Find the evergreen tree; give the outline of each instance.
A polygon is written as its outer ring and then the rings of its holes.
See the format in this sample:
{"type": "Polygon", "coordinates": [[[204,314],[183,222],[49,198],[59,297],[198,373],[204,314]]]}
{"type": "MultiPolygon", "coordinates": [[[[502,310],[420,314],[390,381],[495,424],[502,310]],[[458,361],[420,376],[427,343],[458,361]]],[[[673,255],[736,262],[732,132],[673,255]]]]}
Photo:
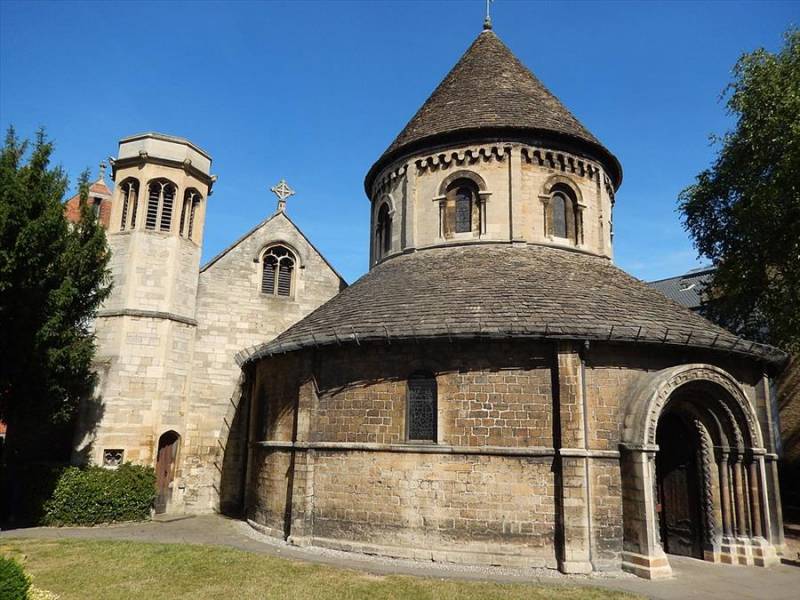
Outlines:
{"type": "Polygon", "coordinates": [[[721,146],[713,166],[698,175],[695,183],[681,193],[680,206],[685,226],[692,236],[699,253],[712,261],[716,269],[709,291],[711,299],[704,307],[707,316],[742,335],[774,344],[790,351],[800,351],[800,30],[793,29],[787,33],[784,47],[775,55],[762,49],[742,56],[734,67],[734,80],[726,89],[728,111],[737,118],[735,128],[718,140],[721,146]]]}
{"type": "Polygon", "coordinates": [[[88,202],[88,171],[79,177],[81,220],[75,225],[67,223],[62,202],[68,179],[61,168],[49,166],[53,146],[40,129],[33,144],[18,139],[12,127],[8,132],[0,157],[0,418],[7,423],[7,439],[3,458],[6,465],[21,465],[40,460],[65,460],[68,456],[70,433],[64,445],[64,432],[69,432],[81,399],[92,393],[95,379],[91,367],[94,350],[93,320],[100,304],[110,292],[109,255],[104,232],[88,202]]]}

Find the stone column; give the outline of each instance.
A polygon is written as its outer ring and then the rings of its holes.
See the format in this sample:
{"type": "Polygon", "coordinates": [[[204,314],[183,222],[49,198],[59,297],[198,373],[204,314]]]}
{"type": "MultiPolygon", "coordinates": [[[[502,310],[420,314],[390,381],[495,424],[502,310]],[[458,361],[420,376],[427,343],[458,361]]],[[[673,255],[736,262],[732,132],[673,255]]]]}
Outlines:
{"type": "Polygon", "coordinates": [[[734,504],[735,512],[735,530],[737,542],[737,554],[736,561],[740,564],[752,564],[752,556],[749,541],[749,520],[747,512],[746,501],[747,491],[745,482],[743,462],[743,457],[741,453],[737,452],[732,463],[734,504]]]}
{"type": "Polygon", "coordinates": [[[754,456],[749,463],[748,467],[749,471],[749,488],[751,507],[752,535],[755,537],[763,537],[762,517],[758,487],[759,478],[757,464],[754,456]]]}
{"type": "Polygon", "coordinates": [[[719,461],[720,481],[722,509],[723,535],[727,538],[731,538],[733,533],[732,515],[729,476],[729,456],[727,451],[722,451],[719,461]]]}
{"type": "Polygon", "coordinates": [[[622,569],[647,579],[659,579],[670,577],[672,573],[668,560],[660,543],[656,507],[655,466],[655,456],[658,446],[624,447],[622,458],[623,482],[623,507],[624,527],[626,534],[624,549],[622,556],[622,569]]]}
{"type": "Polygon", "coordinates": [[[505,150],[508,156],[509,164],[508,162],[509,185],[508,193],[509,201],[509,239],[512,241],[524,241],[524,236],[522,233],[520,225],[521,221],[522,185],[521,181],[522,173],[522,155],[520,146],[506,146],[505,150]]]}
{"type": "Polygon", "coordinates": [[[406,163],[405,176],[403,187],[403,238],[401,241],[401,249],[404,251],[408,249],[412,249],[416,247],[416,230],[415,223],[416,201],[416,165],[412,162],[406,163]]]}
{"type": "Polygon", "coordinates": [[[586,573],[592,571],[590,550],[589,497],[589,482],[587,476],[587,456],[584,423],[584,412],[580,362],[580,357],[574,344],[567,342],[558,342],[556,354],[557,384],[554,396],[557,405],[558,427],[555,437],[557,441],[559,464],[560,524],[562,545],[558,568],[565,573],[586,573]]]}
{"type": "Polygon", "coordinates": [[[751,489],[754,518],[753,528],[754,532],[753,547],[753,563],[757,566],[769,566],[780,563],[780,558],[771,539],[771,528],[768,493],[766,484],[764,454],[764,449],[757,449],[750,464],[751,472],[751,489]]]}

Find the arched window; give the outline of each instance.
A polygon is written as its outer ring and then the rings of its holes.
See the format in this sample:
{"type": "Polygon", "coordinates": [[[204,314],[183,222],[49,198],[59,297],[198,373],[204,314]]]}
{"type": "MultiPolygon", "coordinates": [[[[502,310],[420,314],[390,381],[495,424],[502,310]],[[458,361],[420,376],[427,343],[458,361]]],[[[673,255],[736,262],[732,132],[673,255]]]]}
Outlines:
{"type": "Polygon", "coordinates": [[[563,184],[559,184],[553,188],[548,205],[547,217],[549,232],[552,237],[568,240],[574,244],[580,243],[582,238],[581,225],[581,217],[573,191],[563,184]]]}
{"type": "Polygon", "coordinates": [[[392,236],[392,220],[389,209],[388,204],[384,203],[381,207],[378,214],[376,229],[376,243],[377,257],[380,258],[384,256],[391,250],[392,236]]]}
{"type": "Polygon", "coordinates": [[[557,237],[566,238],[567,236],[567,220],[566,216],[567,208],[567,200],[562,192],[556,192],[551,199],[552,207],[552,225],[553,235],[557,237]]]}
{"type": "Polygon", "coordinates": [[[127,179],[121,183],[122,205],[122,211],[120,225],[120,231],[129,228],[134,230],[136,221],[136,214],[138,207],[138,181],[135,179],[127,179]]]}
{"type": "Polygon", "coordinates": [[[158,179],[150,183],[148,187],[148,198],[145,227],[150,230],[169,231],[171,227],[171,221],[176,188],[174,184],[165,179],[158,179]]]}
{"type": "Polygon", "coordinates": [[[424,441],[435,442],[437,438],[437,413],[438,395],[436,380],[433,374],[425,372],[416,372],[409,377],[407,383],[407,440],[412,441],[424,441]]]}
{"type": "Polygon", "coordinates": [[[265,294],[288,297],[292,295],[293,279],[293,275],[295,267],[295,258],[291,251],[282,246],[274,246],[265,253],[262,262],[262,274],[261,291],[265,294]]]}
{"type": "Polygon", "coordinates": [[[466,178],[459,178],[449,184],[446,190],[442,228],[445,237],[455,234],[474,232],[479,232],[481,220],[478,188],[473,180],[466,178]]]}
{"type": "Polygon", "coordinates": [[[455,208],[455,232],[458,233],[468,232],[472,230],[472,215],[473,197],[472,190],[468,187],[461,187],[456,191],[455,208]]]}
{"type": "Polygon", "coordinates": [[[195,214],[202,199],[202,197],[198,191],[194,189],[189,189],[185,191],[180,220],[179,235],[192,239],[194,228],[195,214]]]}

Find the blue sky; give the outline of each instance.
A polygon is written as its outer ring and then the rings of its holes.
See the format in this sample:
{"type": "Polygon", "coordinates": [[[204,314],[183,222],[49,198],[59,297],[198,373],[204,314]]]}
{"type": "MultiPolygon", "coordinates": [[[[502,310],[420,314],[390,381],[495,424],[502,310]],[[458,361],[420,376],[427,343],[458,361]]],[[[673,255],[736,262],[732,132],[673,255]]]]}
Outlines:
{"type": "MultiPolygon", "coordinates": [[[[484,0],[375,2],[187,3],[16,2],[4,0],[0,3],[0,127],[13,125],[26,137],[43,124],[57,144],[56,159],[74,179],[88,165],[95,175],[100,160],[116,153],[116,143],[122,137],[148,130],[187,137],[211,153],[219,180],[209,203],[203,256],[206,261],[266,217],[276,208],[269,188],[284,176],[299,193],[289,201],[289,214],[350,283],[368,267],[368,204],[363,191],[363,176],[482,29],[484,0]]],[[[526,2],[499,0],[493,6],[495,32],[621,161],[626,175],[615,208],[615,263],[638,277],[649,280],[677,274],[700,264],[676,212],[676,196],[715,156],[708,134],[721,133],[732,124],[718,99],[739,54],[761,47],[777,51],[787,26],[800,23],[800,4],[791,2],[526,2]]]]}

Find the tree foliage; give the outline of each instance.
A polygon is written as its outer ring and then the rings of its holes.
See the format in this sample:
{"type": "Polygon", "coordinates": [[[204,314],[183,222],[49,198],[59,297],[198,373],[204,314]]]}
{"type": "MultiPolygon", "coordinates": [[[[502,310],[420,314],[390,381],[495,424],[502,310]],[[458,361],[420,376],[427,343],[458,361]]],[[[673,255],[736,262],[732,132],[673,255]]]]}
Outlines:
{"type": "Polygon", "coordinates": [[[53,147],[43,131],[38,132],[33,144],[18,139],[10,128],[0,155],[0,333],[0,416],[8,425],[6,461],[24,461],[27,440],[34,432],[47,437],[48,426],[62,426],[74,417],[80,400],[93,390],[94,378],[90,367],[94,352],[92,324],[97,308],[110,291],[109,258],[104,232],[88,203],[88,172],[79,177],[81,221],[74,225],[67,223],[61,201],[67,189],[67,178],[61,168],[49,166],[53,147]]]}
{"type": "Polygon", "coordinates": [[[681,193],[679,206],[686,228],[690,233],[700,254],[710,259],[717,268],[709,291],[712,299],[705,305],[706,315],[742,335],[777,345],[791,351],[800,351],[800,30],[792,29],[786,34],[784,47],[775,55],[763,49],[741,56],[734,68],[734,79],[723,93],[729,113],[736,118],[735,128],[719,139],[720,149],[712,167],[700,173],[695,182],[681,193]]]}
{"type": "Polygon", "coordinates": [[[695,182],[680,194],[680,206],[685,226],[691,235],[700,254],[710,259],[716,268],[708,302],[704,307],[707,316],[742,335],[795,351],[800,349],[800,30],[789,30],[781,52],[774,54],[762,49],[742,56],[733,69],[734,79],[724,92],[729,113],[736,118],[736,127],[719,139],[721,147],[713,165],[698,175],[695,182]]]}

